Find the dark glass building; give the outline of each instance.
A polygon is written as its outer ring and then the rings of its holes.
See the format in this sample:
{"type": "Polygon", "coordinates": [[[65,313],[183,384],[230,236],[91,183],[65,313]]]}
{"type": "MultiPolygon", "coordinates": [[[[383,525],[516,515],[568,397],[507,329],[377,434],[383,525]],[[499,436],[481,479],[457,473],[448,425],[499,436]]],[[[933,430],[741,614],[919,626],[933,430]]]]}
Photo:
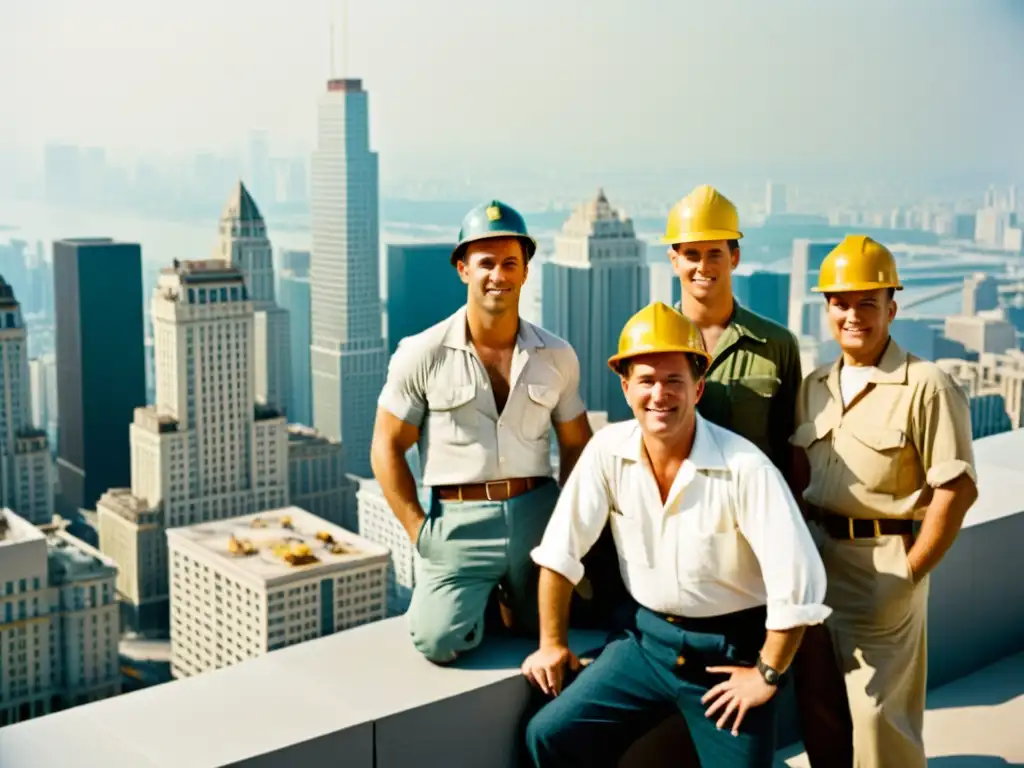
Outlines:
{"type": "Polygon", "coordinates": [[[97,499],[111,487],[131,487],[129,428],[136,408],[146,405],[141,249],[138,244],[116,242],[108,238],[55,240],[53,247],[57,379],[58,387],[58,477],[61,489],[56,504],[58,512],[71,515],[79,508],[94,509],[97,499]]]}

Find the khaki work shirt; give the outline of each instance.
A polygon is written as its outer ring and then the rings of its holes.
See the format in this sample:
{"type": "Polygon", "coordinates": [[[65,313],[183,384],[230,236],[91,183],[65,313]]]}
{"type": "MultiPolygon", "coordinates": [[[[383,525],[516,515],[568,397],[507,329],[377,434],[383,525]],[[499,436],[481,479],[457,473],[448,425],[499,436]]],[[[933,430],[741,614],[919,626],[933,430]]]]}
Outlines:
{"type": "Polygon", "coordinates": [[[790,442],[807,453],[810,467],[810,481],[803,498],[810,504],[844,516],[861,519],[922,519],[931,497],[931,489],[949,483],[965,473],[976,482],[969,403],[963,390],[936,365],[906,353],[891,339],[866,389],[844,409],[840,388],[841,356],[835,363],[817,368],[802,384],[797,406],[797,428],[790,442]]]}
{"type": "Polygon", "coordinates": [[[566,341],[522,319],[512,360],[510,390],[503,412],[499,416],[488,374],[467,336],[466,307],[461,308],[448,318],[418,334],[402,339],[390,361],[387,379],[378,401],[380,407],[420,429],[419,449],[425,486],[470,484],[505,479],[551,475],[550,446],[552,421],[567,423],[586,411],[579,393],[580,366],[575,352],[566,341]]]}
{"type": "MultiPolygon", "coordinates": [[[[719,339],[706,378],[705,391],[698,405],[698,413],[713,423],[731,430],[753,442],[788,477],[792,452],[787,439],[793,434],[795,403],[801,379],[799,346],[793,334],[786,328],[736,303],[733,318],[719,339]]],[[[675,307],[681,311],[681,303],[675,307]]]]}

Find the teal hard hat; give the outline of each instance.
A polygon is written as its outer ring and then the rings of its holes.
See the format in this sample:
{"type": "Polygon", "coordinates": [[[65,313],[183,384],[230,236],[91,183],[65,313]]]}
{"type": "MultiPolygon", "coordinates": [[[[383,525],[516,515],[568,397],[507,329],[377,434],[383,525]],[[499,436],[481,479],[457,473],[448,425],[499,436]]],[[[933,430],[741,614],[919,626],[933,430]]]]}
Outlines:
{"type": "Polygon", "coordinates": [[[451,262],[453,266],[462,258],[466,245],[475,241],[503,237],[514,237],[519,239],[525,250],[527,262],[534,254],[538,244],[528,232],[524,218],[516,209],[498,200],[493,200],[488,203],[482,204],[474,208],[464,217],[459,233],[458,242],[451,255],[451,262]]]}

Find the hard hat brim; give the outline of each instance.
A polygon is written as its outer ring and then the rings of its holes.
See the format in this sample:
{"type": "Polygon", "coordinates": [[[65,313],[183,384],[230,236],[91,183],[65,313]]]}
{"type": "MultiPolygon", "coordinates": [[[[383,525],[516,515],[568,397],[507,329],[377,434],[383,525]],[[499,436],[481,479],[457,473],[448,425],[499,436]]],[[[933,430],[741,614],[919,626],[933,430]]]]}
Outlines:
{"type": "Polygon", "coordinates": [[[850,292],[869,291],[887,288],[891,288],[895,290],[903,290],[903,286],[897,282],[874,282],[860,281],[862,282],[840,283],[836,283],[825,286],[816,286],[809,288],[812,293],[843,293],[850,292]]]}
{"type": "Polygon", "coordinates": [[[660,243],[668,245],[674,245],[688,243],[728,240],[737,240],[742,239],[743,235],[742,231],[726,230],[708,230],[683,234],[673,238],[667,237],[662,237],[660,243]]]}
{"type": "Polygon", "coordinates": [[[703,358],[709,366],[712,361],[711,355],[702,350],[698,350],[691,347],[681,346],[664,346],[656,348],[633,350],[627,353],[614,355],[608,359],[608,364],[613,372],[619,373],[619,365],[626,360],[641,356],[647,355],[671,353],[683,353],[703,358]]]}
{"type": "Polygon", "coordinates": [[[449,261],[454,266],[467,246],[471,243],[489,239],[506,238],[514,238],[523,242],[526,247],[526,260],[529,261],[535,255],[537,248],[537,242],[532,236],[511,230],[501,230],[497,231],[490,231],[468,237],[460,241],[453,250],[449,261]]]}

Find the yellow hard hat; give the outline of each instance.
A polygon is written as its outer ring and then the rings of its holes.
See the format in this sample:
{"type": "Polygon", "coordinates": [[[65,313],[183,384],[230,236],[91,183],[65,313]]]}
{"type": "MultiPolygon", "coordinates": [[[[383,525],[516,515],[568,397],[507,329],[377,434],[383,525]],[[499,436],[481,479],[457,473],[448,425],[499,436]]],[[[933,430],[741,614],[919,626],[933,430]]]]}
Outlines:
{"type": "Polygon", "coordinates": [[[820,293],[835,293],[857,291],[868,291],[883,288],[902,290],[893,255],[886,247],[869,237],[861,235],[849,235],[825,257],[821,265],[818,278],[818,285],[810,290],[820,293]]]}
{"type": "Polygon", "coordinates": [[[661,302],[653,302],[637,312],[627,321],[620,335],[617,354],[608,359],[609,366],[615,373],[620,371],[619,365],[625,360],[644,354],[682,352],[702,358],[707,366],[711,361],[711,357],[705,349],[699,329],[681,313],[661,302]]]}
{"type": "Polygon", "coordinates": [[[735,205],[710,185],[702,185],[695,189],[673,206],[668,215],[665,234],[661,243],[672,245],[704,241],[733,240],[741,239],[743,235],[739,230],[739,217],[735,205]]]}

